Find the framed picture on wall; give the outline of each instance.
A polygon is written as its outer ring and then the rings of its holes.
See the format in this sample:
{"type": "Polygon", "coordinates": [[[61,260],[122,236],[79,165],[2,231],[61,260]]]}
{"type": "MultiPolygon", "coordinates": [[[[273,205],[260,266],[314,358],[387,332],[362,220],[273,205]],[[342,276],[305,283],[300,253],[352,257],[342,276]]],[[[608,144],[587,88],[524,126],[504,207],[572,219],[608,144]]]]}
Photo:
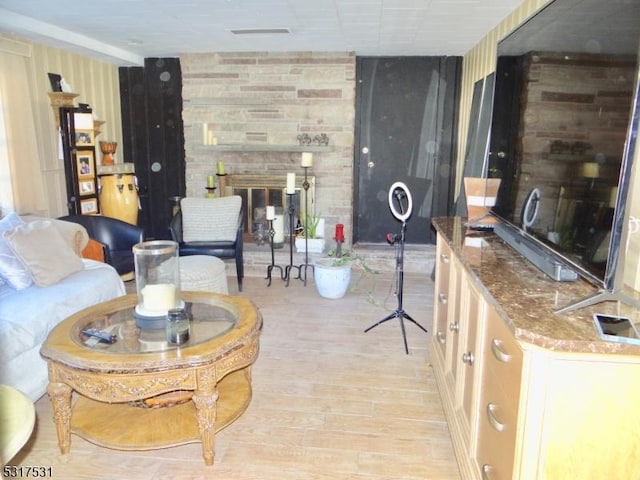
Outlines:
{"type": "Polygon", "coordinates": [[[81,200],[80,205],[81,209],[81,213],[84,215],[87,214],[91,214],[98,213],[97,199],[96,198],[93,198],[89,199],[81,200]]]}
{"type": "Polygon", "coordinates": [[[83,196],[95,194],[95,185],[93,179],[89,180],[81,181],[79,183],[79,187],[80,195],[83,196]]]}
{"type": "Polygon", "coordinates": [[[94,131],[92,130],[75,130],[75,142],[76,146],[92,146],[95,144],[94,131]]]}
{"type": "Polygon", "coordinates": [[[94,167],[94,156],[92,151],[82,151],[77,153],[77,170],[79,178],[92,178],[95,176],[94,167]]]}

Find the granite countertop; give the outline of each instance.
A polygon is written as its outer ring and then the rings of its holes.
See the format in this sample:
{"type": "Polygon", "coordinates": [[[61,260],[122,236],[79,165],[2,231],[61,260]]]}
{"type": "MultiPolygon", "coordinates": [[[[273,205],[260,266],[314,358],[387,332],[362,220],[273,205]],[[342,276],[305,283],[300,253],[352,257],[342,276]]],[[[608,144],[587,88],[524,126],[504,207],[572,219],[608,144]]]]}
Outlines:
{"type": "Polygon", "coordinates": [[[436,230],[452,249],[470,275],[475,285],[496,309],[519,341],[552,350],[579,353],[607,353],[640,355],[640,347],[600,340],[593,324],[593,313],[621,314],[628,317],[640,327],[640,311],[624,305],[618,306],[617,302],[605,302],[589,307],[562,314],[553,313],[558,309],[596,293],[598,288],[581,279],[575,282],[559,282],[553,281],[500,239],[491,231],[472,231],[465,227],[463,218],[458,217],[434,218],[433,223],[436,230]]]}

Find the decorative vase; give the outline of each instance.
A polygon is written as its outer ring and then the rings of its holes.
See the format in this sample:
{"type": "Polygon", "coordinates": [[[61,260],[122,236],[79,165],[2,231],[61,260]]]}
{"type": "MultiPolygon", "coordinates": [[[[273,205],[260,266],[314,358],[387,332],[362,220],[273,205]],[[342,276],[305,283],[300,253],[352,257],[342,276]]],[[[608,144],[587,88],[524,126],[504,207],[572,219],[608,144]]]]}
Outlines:
{"type": "Polygon", "coordinates": [[[115,160],[114,155],[116,151],[117,146],[117,142],[100,141],[99,143],[101,151],[103,155],[102,160],[102,165],[115,165],[115,160]]]}
{"type": "Polygon", "coordinates": [[[351,263],[338,266],[333,266],[335,259],[331,258],[324,258],[316,261],[314,265],[314,281],[317,292],[322,297],[330,299],[338,299],[344,297],[349,287],[351,278],[351,263]]]}

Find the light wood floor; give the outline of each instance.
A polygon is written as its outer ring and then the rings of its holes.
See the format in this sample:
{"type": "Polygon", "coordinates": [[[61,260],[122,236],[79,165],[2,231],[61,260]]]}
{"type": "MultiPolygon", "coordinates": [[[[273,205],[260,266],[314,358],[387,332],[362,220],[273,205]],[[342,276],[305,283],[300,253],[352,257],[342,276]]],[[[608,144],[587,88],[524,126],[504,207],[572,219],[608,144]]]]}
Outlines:
{"type": "MultiPolygon", "coordinates": [[[[59,453],[49,398],[45,395],[36,403],[37,423],[33,437],[21,454],[12,461],[12,465],[51,466],[55,479],[196,479],[213,478],[227,480],[325,480],[331,479],[376,480],[459,479],[450,438],[428,357],[428,335],[409,322],[405,324],[411,354],[405,355],[399,320],[393,319],[364,334],[363,330],[396,309],[394,273],[377,275],[374,297],[378,305],[368,302],[364,292],[352,292],[340,300],[325,300],[316,294],[312,281],[305,287],[298,279],[287,288],[279,278],[269,288],[261,277],[247,277],[242,295],[252,299],[262,312],[264,323],[259,357],[253,368],[253,396],[251,404],[243,416],[216,436],[216,455],[214,465],[208,468],[203,463],[200,443],[153,451],[116,451],[95,446],[72,434],[71,452],[63,456],[59,453]]],[[[405,274],[404,310],[431,332],[433,284],[427,274],[405,274]]],[[[230,294],[237,294],[236,278],[229,278],[230,294]]]]}

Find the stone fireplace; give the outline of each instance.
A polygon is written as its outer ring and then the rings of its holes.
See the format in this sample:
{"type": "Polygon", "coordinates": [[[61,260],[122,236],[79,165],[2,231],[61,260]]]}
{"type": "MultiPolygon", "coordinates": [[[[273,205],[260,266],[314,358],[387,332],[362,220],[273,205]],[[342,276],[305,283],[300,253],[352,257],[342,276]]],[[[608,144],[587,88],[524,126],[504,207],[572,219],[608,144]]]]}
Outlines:
{"type": "MultiPolygon", "coordinates": [[[[284,187],[287,173],[295,173],[298,189],[304,173],[301,163],[302,152],[313,152],[313,164],[307,173],[313,180],[313,210],[325,219],[324,235],[330,247],[336,223],[345,225],[345,241],[347,248],[352,244],[354,196],[353,160],[354,155],[355,95],[356,56],[350,52],[261,52],[257,53],[223,53],[191,54],[181,56],[183,111],[186,163],[186,192],[188,196],[205,196],[208,176],[216,174],[217,162],[224,162],[229,186],[235,182],[238,190],[264,191],[266,195],[274,195],[272,186],[280,182],[276,189],[284,187]],[[244,181],[259,176],[270,177],[268,184],[247,186],[244,181]],[[316,140],[323,134],[328,138],[328,145],[316,140]]],[[[250,241],[245,244],[245,267],[247,272],[263,275],[270,258],[267,245],[258,246],[250,241]]],[[[414,257],[404,270],[429,271],[433,262],[432,249],[419,248],[414,252],[409,250],[406,255],[414,257]]],[[[393,249],[386,245],[368,254],[372,265],[394,270],[393,249]]],[[[300,254],[296,254],[295,264],[301,262],[300,254]]]]}
{"type": "Polygon", "coordinates": [[[353,159],[355,103],[355,55],[351,53],[322,53],[316,52],[266,53],[232,53],[183,55],[180,60],[183,80],[183,117],[185,137],[187,196],[202,196],[206,194],[207,177],[216,173],[217,162],[224,162],[226,171],[235,180],[263,174],[281,180],[283,186],[288,172],[295,173],[299,182],[304,174],[301,164],[302,152],[313,152],[313,164],[308,173],[314,180],[314,209],[324,218],[327,230],[337,223],[345,224],[347,243],[351,243],[353,216],[353,159]],[[324,133],[329,141],[327,146],[313,141],[324,133]],[[299,138],[305,134],[310,145],[302,146],[299,138]]]}

